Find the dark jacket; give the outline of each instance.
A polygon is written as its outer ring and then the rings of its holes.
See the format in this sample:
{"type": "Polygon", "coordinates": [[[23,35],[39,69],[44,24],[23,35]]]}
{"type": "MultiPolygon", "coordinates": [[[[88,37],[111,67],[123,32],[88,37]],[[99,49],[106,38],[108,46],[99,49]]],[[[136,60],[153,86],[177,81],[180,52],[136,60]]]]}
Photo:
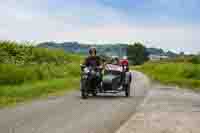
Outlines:
{"type": "Polygon", "coordinates": [[[99,56],[90,56],[86,58],[84,64],[88,67],[89,66],[96,67],[101,65],[101,61],[99,56]]]}

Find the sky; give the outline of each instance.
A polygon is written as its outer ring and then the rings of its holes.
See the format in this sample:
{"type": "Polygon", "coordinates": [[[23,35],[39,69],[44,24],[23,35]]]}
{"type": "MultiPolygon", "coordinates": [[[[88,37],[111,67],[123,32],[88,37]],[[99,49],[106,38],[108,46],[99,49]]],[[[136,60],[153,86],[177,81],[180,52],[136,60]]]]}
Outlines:
{"type": "Polygon", "coordinates": [[[179,52],[183,51],[187,53],[196,52],[200,52],[200,0],[0,0],[0,40],[34,41],[38,42],[47,41],[56,41],[60,42],[65,41],[77,41],[83,43],[127,43],[142,42],[148,47],[156,47],[179,52]]]}

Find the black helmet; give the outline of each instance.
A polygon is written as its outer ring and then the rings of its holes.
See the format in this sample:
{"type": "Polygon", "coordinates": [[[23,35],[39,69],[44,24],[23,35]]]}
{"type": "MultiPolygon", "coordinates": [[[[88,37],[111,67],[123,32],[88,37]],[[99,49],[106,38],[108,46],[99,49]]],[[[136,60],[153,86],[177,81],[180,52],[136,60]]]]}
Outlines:
{"type": "Polygon", "coordinates": [[[89,50],[89,53],[91,56],[92,52],[93,51],[94,51],[96,55],[97,52],[95,47],[91,47],[89,50]]]}

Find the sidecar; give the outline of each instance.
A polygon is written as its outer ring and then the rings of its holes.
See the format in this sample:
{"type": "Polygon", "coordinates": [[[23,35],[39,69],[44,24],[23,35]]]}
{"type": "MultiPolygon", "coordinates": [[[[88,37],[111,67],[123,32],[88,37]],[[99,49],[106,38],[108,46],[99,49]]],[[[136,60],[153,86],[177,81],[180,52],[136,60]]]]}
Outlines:
{"type": "Polygon", "coordinates": [[[116,93],[125,92],[125,96],[128,97],[130,96],[130,92],[131,78],[131,73],[123,69],[124,68],[118,65],[108,64],[107,64],[105,68],[103,77],[102,82],[102,89],[103,93],[116,93]]]}

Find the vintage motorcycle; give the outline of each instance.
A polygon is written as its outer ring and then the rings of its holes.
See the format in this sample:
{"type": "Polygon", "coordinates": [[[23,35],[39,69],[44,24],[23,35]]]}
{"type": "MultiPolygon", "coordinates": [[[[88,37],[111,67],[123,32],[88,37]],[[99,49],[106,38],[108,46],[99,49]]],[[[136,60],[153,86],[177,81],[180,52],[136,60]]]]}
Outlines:
{"type": "Polygon", "coordinates": [[[110,64],[107,64],[103,75],[102,72],[103,69],[98,67],[87,67],[83,65],[81,65],[81,79],[80,83],[81,93],[82,98],[84,99],[88,98],[89,94],[91,94],[94,96],[95,96],[99,93],[116,93],[125,92],[125,96],[128,97],[130,96],[130,86],[132,78],[131,79],[131,74],[128,70],[127,72],[127,67],[118,66],[110,64]]]}
{"type": "Polygon", "coordinates": [[[81,94],[82,98],[86,99],[90,93],[91,94],[94,96],[96,96],[99,91],[100,91],[101,87],[101,83],[102,73],[101,75],[102,68],[98,67],[86,67],[85,65],[81,65],[81,83],[80,81],[81,94]]]}

